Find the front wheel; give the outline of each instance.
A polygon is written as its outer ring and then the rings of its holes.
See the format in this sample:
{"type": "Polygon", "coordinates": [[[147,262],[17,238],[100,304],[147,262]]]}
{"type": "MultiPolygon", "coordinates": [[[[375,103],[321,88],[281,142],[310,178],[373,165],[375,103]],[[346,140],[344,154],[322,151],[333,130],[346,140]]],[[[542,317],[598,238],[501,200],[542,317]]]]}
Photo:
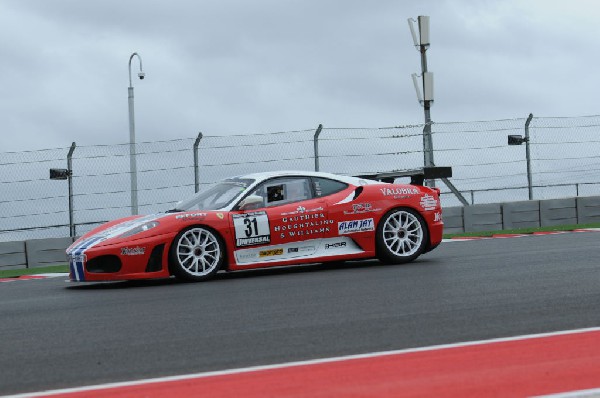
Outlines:
{"type": "Polygon", "coordinates": [[[224,260],[224,246],[219,236],[211,230],[201,227],[192,227],[182,231],[177,235],[172,244],[169,255],[169,266],[171,273],[180,279],[188,281],[200,281],[208,279],[218,272],[221,267],[224,260]]]}
{"type": "Polygon", "coordinates": [[[392,263],[397,264],[410,262],[417,258],[424,250],[428,241],[428,232],[426,224],[422,216],[412,209],[400,208],[388,212],[381,220],[377,228],[376,237],[377,256],[383,263],[392,263]]]}

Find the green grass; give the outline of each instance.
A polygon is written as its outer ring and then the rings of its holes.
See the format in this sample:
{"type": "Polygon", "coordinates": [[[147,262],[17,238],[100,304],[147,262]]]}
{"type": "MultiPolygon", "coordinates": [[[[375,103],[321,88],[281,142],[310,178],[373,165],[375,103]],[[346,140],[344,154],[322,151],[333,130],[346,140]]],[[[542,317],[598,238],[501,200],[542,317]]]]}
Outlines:
{"type": "Polygon", "coordinates": [[[35,268],[20,269],[8,270],[0,270],[0,278],[8,278],[21,276],[26,275],[38,274],[49,273],[64,273],[68,272],[68,265],[59,265],[43,267],[35,268]]]}
{"type": "Polygon", "coordinates": [[[594,223],[590,224],[562,225],[548,227],[528,228],[506,230],[502,230],[478,232],[474,232],[455,234],[444,234],[443,238],[447,239],[457,237],[487,237],[499,234],[530,234],[534,232],[568,231],[579,229],[592,228],[600,228],[600,223],[594,223]]]}

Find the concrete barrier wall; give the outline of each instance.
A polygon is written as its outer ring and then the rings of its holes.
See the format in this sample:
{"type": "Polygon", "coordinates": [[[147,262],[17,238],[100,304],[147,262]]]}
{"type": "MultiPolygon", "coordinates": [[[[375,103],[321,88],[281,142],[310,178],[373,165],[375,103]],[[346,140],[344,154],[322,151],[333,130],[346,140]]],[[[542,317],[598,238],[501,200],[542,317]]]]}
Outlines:
{"type": "Polygon", "coordinates": [[[451,207],[443,210],[444,233],[464,233],[464,220],[463,207],[451,207]]]}
{"type": "Polygon", "coordinates": [[[72,238],[52,238],[50,239],[43,239],[29,240],[25,242],[25,246],[28,268],[33,268],[58,264],[63,264],[67,262],[65,250],[72,242],[72,238]]]}
{"type": "Polygon", "coordinates": [[[52,238],[50,239],[41,239],[13,242],[0,242],[0,270],[32,268],[54,265],[67,264],[65,249],[74,241],[70,238],[52,238]]]}
{"type": "Polygon", "coordinates": [[[25,252],[25,242],[19,241],[21,242],[4,242],[0,243],[0,270],[19,269],[26,268],[27,264],[27,260],[25,252]]]}
{"type": "Polygon", "coordinates": [[[545,200],[540,202],[540,218],[542,226],[549,226],[562,225],[577,224],[577,213],[576,198],[568,198],[566,199],[561,199],[545,200]]]}
{"type": "Polygon", "coordinates": [[[506,203],[502,205],[502,211],[503,229],[513,229],[524,228],[539,227],[541,226],[540,219],[540,201],[535,200],[533,201],[525,201],[506,203]]]}
{"type": "Polygon", "coordinates": [[[600,197],[583,197],[577,198],[577,213],[578,223],[583,224],[596,223],[600,222],[600,197]]]}
{"type": "Polygon", "coordinates": [[[503,229],[502,224],[502,208],[501,204],[481,204],[477,205],[473,205],[464,207],[464,231],[467,232],[490,231],[503,229]]]}
{"type": "Polygon", "coordinates": [[[442,209],[445,223],[444,234],[467,232],[477,232],[563,225],[596,223],[600,222],[600,195],[591,197],[583,197],[559,199],[525,201],[494,204],[484,204],[461,207],[451,207],[442,209]]]}

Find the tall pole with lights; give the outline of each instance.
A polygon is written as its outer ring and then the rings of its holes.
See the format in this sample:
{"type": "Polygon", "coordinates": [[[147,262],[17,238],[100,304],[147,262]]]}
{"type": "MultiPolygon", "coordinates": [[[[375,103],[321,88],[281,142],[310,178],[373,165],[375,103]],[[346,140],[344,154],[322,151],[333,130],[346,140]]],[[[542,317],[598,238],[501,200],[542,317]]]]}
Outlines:
{"type": "Polygon", "coordinates": [[[132,60],[135,56],[139,61],[139,71],[138,75],[139,79],[144,79],[145,75],[142,68],[142,61],[140,56],[135,52],[129,57],[129,81],[128,94],[129,116],[130,155],[130,174],[131,196],[131,214],[134,215],[138,214],[137,182],[136,148],[135,137],[134,105],[134,89],[132,84],[131,67],[132,60]]]}
{"type": "MultiPolygon", "coordinates": [[[[409,18],[408,22],[415,47],[421,54],[421,64],[422,72],[420,85],[416,74],[411,74],[419,103],[424,107],[425,125],[423,129],[423,141],[424,167],[431,167],[435,166],[433,152],[433,146],[431,128],[431,118],[430,109],[434,102],[433,87],[433,73],[429,72],[427,68],[427,64],[426,51],[430,45],[429,28],[429,16],[419,16],[417,20],[409,18]],[[418,22],[418,27],[419,31],[418,38],[414,26],[414,22],[418,22]]],[[[440,178],[450,190],[464,206],[469,206],[468,202],[456,187],[446,178],[440,178]]],[[[435,187],[435,180],[425,180],[425,185],[431,187],[435,187]]]]}
{"type": "MultiPolygon", "coordinates": [[[[424,167],[430,167],[434,165],[433,152],[433,146],[431,132],[431,117],[430,110],[433,103],[433,73],[429,72],[427,68],[427,64],[426,51],[430,45],[429,34],[429,16],[419,16],[417,20],[409,18],[408,22],[415,47],[421,53],[421,66],[422,72],[421,76],[422,93],[417,78],[417,74],[412,74],[413,81],[419,102],[424,107],[425,125],[423,131],[423,141],[424,167]],[[418,22],[419,33],[418,38],[413,23],[418,22]]],[[[427,180],[427,185],[432,187],[435,186],[434,180],[427,180]]]]}

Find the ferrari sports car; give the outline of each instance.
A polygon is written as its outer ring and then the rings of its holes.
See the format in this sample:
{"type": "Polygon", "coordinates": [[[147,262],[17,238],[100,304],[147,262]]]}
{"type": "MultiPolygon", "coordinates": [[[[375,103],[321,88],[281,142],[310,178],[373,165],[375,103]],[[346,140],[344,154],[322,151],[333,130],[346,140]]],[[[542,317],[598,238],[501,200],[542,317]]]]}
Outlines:
{"type": "Polygon", "coordinates": [[[77,282],[106,281],[175,277],[188,281],[204,281],[220,271],[232,271],[279,266],[374,258],[386,263],[407,263],[438,246],[442,239],[443,222],[438,189],[422,185],[425,179],[451,176],[451,169],[446,167],[431,167],[409,172],[395,172],[352,177],[316,172],[272,172],[251,174],[230,178],[217,183],[163,213],[144,216],[137,215],[109,222],[80,237],[66,250],[70,266],[70,279],[77,282]],[[411,177],[410,184],[394,184],[397,177],[411,177]]]}

